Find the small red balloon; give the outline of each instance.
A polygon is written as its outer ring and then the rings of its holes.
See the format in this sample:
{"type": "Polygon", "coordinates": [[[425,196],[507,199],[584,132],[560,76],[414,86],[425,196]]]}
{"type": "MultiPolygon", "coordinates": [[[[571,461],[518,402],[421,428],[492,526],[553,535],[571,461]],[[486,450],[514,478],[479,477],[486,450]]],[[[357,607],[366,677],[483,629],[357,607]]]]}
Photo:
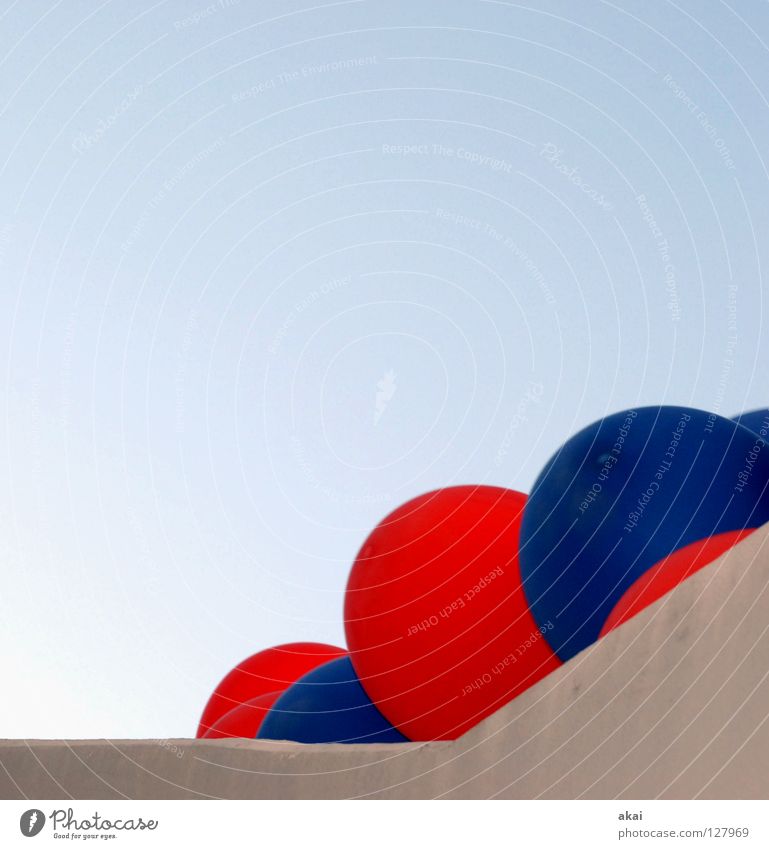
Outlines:
{"type": "Polygon", "coordinates": [[[350,573],[345,600],[346,632],[353,666],[369,696],[386,718],[411,740],[455,739],[561,664],[531,615],[522,587],[518,559],[519,530],[526,495],[510,490],[486,486],[458,486],[427,493],[399,507],[376,527],[362,547],[350,573]]]}
{"type": "Polygon", "coordinates": [[[203,739],[240,738],[255,738],[267,713],[277,699],[282,695],[282,691],[276,691],[258,696],[232,709],[217,720],[203,735],[203,739]]]}
{"type": "Polygon", "coordinates": [[[203,711],[196,736],[200,738],[226,713],[250,700],[267,693],[281,692],[314,668],[346,654],[344,649],[327,644],[308,642],[298,642],[281,645],[260,651],[241,662],[223,678],[214,691],[203,711]]]}
{"type": "Polygon", "coordinates": [[[749,529],[725,532],[696,541],[673,552],[642,575],[631,585],[616,604],[603,626],[599,636],[602,637],[619,626],[677,586],[700,569],[713,561],[755,530],[749,529]]]}

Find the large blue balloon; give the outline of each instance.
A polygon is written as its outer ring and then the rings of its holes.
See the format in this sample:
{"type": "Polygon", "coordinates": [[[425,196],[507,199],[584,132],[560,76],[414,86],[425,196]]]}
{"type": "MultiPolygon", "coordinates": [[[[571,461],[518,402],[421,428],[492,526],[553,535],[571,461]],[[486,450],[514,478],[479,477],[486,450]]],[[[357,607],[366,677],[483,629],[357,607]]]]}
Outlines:
{"type": "Polygon", "coordinates": [[[672,552],[694,541],[726,531],[755,527],[769,521],[769,445],[755,433],[728,419],[688,407],[656,406],[620,412],[592,424],[567,441],[542,471],[525,506],[520,537],[520,563],[525,592],[537,623],[560,658],[566,660],[596,640],[607,617],[626,589],[644,572],[672,552]]]}
{"type": "Polygon", "coordinates": [[[289,740],[304,743],[337,743],[408,742],[407,738],[391,725],[369,699],[356,675],[348,657],[343,657],[322,665],[305,675],[285,691],[265,716],[256,739],[289,740]]]}
{"type": "Polygon", "coordinates": [[[763,408],[744,412],[736,416],[734,416],[732,420],[746,427],[763,438],[766,438],[769,433],[769,409],[763,408]]]}

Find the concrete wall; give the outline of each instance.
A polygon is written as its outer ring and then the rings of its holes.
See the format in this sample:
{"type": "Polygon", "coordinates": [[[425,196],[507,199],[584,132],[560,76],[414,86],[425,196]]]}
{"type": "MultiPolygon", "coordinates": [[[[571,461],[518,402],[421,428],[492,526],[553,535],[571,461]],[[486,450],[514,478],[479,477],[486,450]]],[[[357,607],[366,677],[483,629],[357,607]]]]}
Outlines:
{"type": "Polygon", "coordinates": [[[307,746],[261,741],[5,741],[0,743],[0,798],[439,798],[769,798],[769,525],[760,530],[643,613],[600,641],[457,741],[448,743],[354,746],[332,745],[307,746]]]}

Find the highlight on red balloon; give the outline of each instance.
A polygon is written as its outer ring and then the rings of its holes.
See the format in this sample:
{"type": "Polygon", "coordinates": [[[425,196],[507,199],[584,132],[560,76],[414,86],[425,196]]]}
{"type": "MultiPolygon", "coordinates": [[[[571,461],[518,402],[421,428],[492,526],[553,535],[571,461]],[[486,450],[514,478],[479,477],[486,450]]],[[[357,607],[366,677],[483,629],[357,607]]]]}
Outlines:
{"type": "Polygon", "coordinates": [[[368,695],[387,719],[411,740],[455,739],[561,665],[545,638],[546,623],[540,629],[532,616],[522,587],[518,556],[519,532],[526,495],[498,487],[469,485],[438,489],[405,503],[380,522],[361,547],[350,574],[345,597],[345,629],[352,663],[368,695]]]}
{"type": "Polygon", "coordinates": [[[218,684],[203,710],[196,736],[200,739],[222,717],[234,709],[264,694],[283,691],[308,672],[325,663],[347,654],[346,650],[329,644],[310,642],[297,642],[279,645],[257,652],[244,660],[231,670],[218,684]]]}
{"type": "Polygon", "coordinates": [[[258,696],[234,708],[220,718],[202,735],[204,739],[240,738],[255,739],[263,722],[269,710],[278,698],[282,695],[282,691],[276,691],[258,696]]]}
{"type": "Polygon", "coordinates": [[[666,594],[692,575],[715,560],[756,529],[749,528],[743,530],[726,532],[696,541],[673,552],[642,575],[629,587],[610,613],[600,632],[601,638],[634,616],[666,594]]]}

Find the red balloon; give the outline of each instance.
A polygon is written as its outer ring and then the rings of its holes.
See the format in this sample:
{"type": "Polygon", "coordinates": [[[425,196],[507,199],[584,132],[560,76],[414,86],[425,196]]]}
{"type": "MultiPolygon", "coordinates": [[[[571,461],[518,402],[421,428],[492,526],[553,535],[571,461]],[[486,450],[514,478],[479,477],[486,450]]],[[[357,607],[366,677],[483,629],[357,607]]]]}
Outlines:
{"type": "Polygon", "coordinates": [[[276,700],[282,695],[282,691],[276,691],[258,696],[232,709],[217,720],[203,735],[203,739],[238,738],[246,738],[255,739],[263,720],[276,700]]]}
{"type": "Polygon", "coordinates": [[[713,561],[756,529],[749,529],[725,532],[696,541],[673,552],[642,575],[629,587],[617,603],[604,624],[600,633],[601,638],[663,596],[697,571],[713,561]]]}
{"type": "Polygon", "coordinates": [[[346,654],[344,649],[326,644],[307,642],[298,642],[281,645],[258,652],[240,663],[224,677],[214,691],[203,711],[196,736],[200,738],[223,716],[234,708],[256,697],[267,693],[283,691],[305,674],[314,668],[346,654]]]}
{"type": "Polygon", "coordinates": [[[531,615],[522,587],[518,559],[519,528],[526,496],[518,492],[490,486],[457,486],[430,492],[404,504],[384,519],[372,532],[361,549],[351,571],[345,598],[346,632],[352,663],[370,698],[389,721],[411,740],[455,739],[561,664],[531,615]]]}

